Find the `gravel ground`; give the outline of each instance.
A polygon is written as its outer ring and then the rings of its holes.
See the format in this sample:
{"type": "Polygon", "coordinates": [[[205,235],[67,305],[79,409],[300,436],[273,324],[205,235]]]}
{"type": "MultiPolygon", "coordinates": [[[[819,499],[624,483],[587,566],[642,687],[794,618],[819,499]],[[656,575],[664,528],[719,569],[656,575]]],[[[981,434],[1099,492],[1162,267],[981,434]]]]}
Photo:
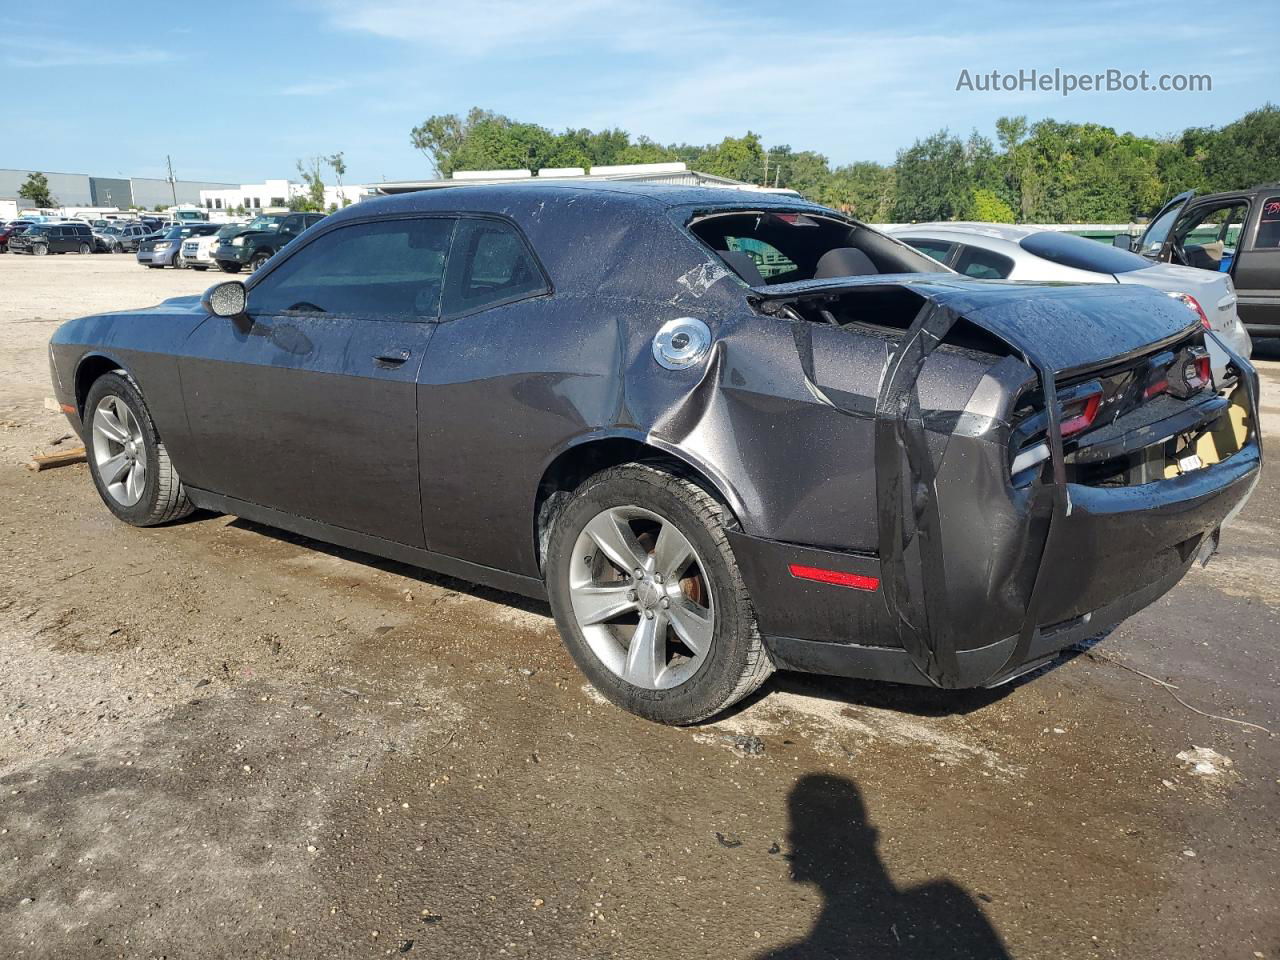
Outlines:
{"type": "MultiPolygon", "coordinates": [[[[48,411],[46,339],[62,319],[203,290],[215,275],[142,269],[123,256],[0,257],[0,931],[0,958],[529,957],[1280,958],[1280,746],[1268,732],[1202,716],[1182,705],[1280,730],[1276,658],[1280,604],[1280,496],[1270,470],[1213,562],[1084,655],[1002,690],[956,694],[781,674],[727,719],[692,729],[660,728],[616,711],[585,686],[561,647],[545,606],[227,517],[199,516],[164,529],[134,530],[111,519],[81,465],[33,475],[19,465],[69,431],[62,416],[48,411]],[[1177,684],[1172,693],[1134,671],[1177,684]]],[[[1263,360],[1265,426],[1275,437],[1280,363],[1263,360]]]]}

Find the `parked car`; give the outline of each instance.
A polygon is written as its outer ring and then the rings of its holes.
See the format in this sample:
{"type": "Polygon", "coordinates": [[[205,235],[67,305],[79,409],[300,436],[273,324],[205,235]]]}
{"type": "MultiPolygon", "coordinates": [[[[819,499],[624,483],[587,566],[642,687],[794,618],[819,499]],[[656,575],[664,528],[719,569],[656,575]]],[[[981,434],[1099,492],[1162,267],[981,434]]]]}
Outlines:
{"type": "Polygon", "coordinates": [[[215,233],[190,237],[182,242],[182,257],[186,266],[195,270],[202,271],[218,264],[213,255],[216,246],[225,240],[233,238],[244,232],[244,223],[228,223],[220,226],[215,233]]]}
{"type": "Polygon", "coordinates": [[[143,239],[151,236],[151,231],[139,223],[128,223],[128,221],[116,221],[103,227],[93,228],[93,235],[107,253],[126,253],[137,251],[138,245],[143,239]]]}
{"type": "Polygon", "coordinates": [[[139,222],[133,222],[121,221],[95,231],[95,235],[101,238],[104,246],[109,246],[109,252],[118,253],[136,252],[140,242],[151,237],[153,233],[139,222]]]}
{"type": "Polygon", "coordinates": [[[4,224],[0,229],[0,253],[8,252],[8,242],[10,237],[25,230],[29,226],[33,225],[34,221],[27,219],[17,219],[4,224]]]}
{"type": "Polygon", "coordinates": [[[284,246],[308,229],[325,218],[325,214],[314,213],[263,214],[244,226],[239,232],[225,239],[215,247],[213,256],[223,272],[237,273],[246,266],[252,271],[256,271],[272,256],[284,246]]]}
{"type": "MultiPolygon", "coordinates": [[[[889,233],[961,273],[975,278],[1044,281],[1131,283],[1154,287],[1178,299],[1234,352],[1247,358],[1251,355],[1252,343],[1236,312],[1237,297],[1229,276],[1168,264],[1156,264],[1133,253],[1092,240],[1062,232],[1041,230],[1034,227],[987,223],[947,222],[915,224],[890,228],[889,233]]],[[[1223,382],[1230,361],[1229,354],[1210,337],[1208,341],[1216,381],[1223,382]]]]}
{"type": "Polygon", "coordinates": [[[51,253],[59,254],[71,252],[88,254],[93,251],[94,241],[91,229],[87,224],[65,223],[42,223],[29,226],[22,232],[11,236],[8,242],[10,250],[15,253],[29,253],[39,256],[51,253]]]}
{"type": "Polygon", "coordinates": [[[193,222],[173,226],[162,234],[154,235],[137,243],[137,262],[151,268],[161,269],[166,266],[181,267],[181,242],[190,237],[214,234],[217,229],[216,225],[203,222],[193,222]]]}
{"type": "MultiPolygon", "coordinates": [[[[1186,265],[1229,275],[1239,298],[1238,312],[1246,330],[1255,337],[1280,337],[1280,184],[1268,184],[1245,190],[1199,196],[1190,190],[1172,199],[1153,218],[1140,238],[1131,246],[1149,260],[1186,265]]],[[[1117,238],[1117,242],[1127,243],[1127,238],[1117,238]]]]}
{"type": "Polygon", "coordinates": [[[1240,508],[1259,477],[1258,379],[1247,359],[1232,358],[1237,385],[1228,395],[1214,390],[1201,324],[1169,296],[1141,285],[978,283],[839,213],[795,198],[671,185],[474,186],[381,198],[336,212],[253,274],[158,306],[67,321],[50,341],[54,394],[89,449],[89,472],[109,511],[131,525],[166,523],[200,506],[518,593],[547,597],[566,645],[595,688],[618,705],[660,722],[691,723],[715,714],[759,686],[775,667],[950,687],[1003,683],[1150,604],[1215,549],[1222,522],[1240,508]],[[777,270],[766,282],[757,257],[777,270]]]}

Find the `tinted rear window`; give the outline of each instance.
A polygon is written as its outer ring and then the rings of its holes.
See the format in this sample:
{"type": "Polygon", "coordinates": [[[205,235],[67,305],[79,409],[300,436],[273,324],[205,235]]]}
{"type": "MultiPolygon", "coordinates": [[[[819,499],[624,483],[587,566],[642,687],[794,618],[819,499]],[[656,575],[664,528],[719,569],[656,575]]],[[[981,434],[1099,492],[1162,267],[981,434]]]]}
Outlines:
{"type": "Polygon", "coordinates": [[[1068,267],[1095,272],[1111,274],[1125,273],[1151,266],[1150,261],[1136,254],[1093,240],[1071,234],[1051,231],[1044,231],[1024,237],[1019,243],[1023,249],[1034,255],[1068,267]]]}

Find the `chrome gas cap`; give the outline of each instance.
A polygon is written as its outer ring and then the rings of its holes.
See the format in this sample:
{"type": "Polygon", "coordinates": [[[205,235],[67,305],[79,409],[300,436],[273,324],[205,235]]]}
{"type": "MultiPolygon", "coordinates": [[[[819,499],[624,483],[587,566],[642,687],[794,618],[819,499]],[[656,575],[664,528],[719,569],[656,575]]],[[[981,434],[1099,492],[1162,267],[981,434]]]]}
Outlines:
{"type": "Polygon", "coordinates": [[[698,363],[708,352],[712,342],[712,335],[707,325],[701,320],[691,317],[683,317],[668,321],[660,328],[653,340],[653,353],[656,361],[664,368],[674,370],[682,369],[698,363]]]}

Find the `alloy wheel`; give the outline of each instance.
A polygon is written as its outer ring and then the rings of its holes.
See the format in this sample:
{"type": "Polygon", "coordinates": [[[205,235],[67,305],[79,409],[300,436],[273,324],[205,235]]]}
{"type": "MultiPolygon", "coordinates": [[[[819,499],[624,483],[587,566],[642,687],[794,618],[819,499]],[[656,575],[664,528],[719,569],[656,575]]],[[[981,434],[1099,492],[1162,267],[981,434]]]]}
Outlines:
{"type": "Polygon", "coordinates": [[[122,398],[108,395],[102,398],[94,412],[92,422],[93,455],[100,479],[108,494],[121,506],[130,507],[138,503],[144,492],[146,481],[146,451],[140,422],[122,398]]]}
{"type": "Polygon", "coordinates": [[[569,591],[573,612],[592,653],[612,672],[633,686],[649,689],[667,689],[684,683],[696,673],[711,649],[715,623],[712,597],[706,569],[690,541],[673,523],[658,514],[636,506],[619,506],[604,510],[587,523],[576,542],[570,566],[569,591]]]}

